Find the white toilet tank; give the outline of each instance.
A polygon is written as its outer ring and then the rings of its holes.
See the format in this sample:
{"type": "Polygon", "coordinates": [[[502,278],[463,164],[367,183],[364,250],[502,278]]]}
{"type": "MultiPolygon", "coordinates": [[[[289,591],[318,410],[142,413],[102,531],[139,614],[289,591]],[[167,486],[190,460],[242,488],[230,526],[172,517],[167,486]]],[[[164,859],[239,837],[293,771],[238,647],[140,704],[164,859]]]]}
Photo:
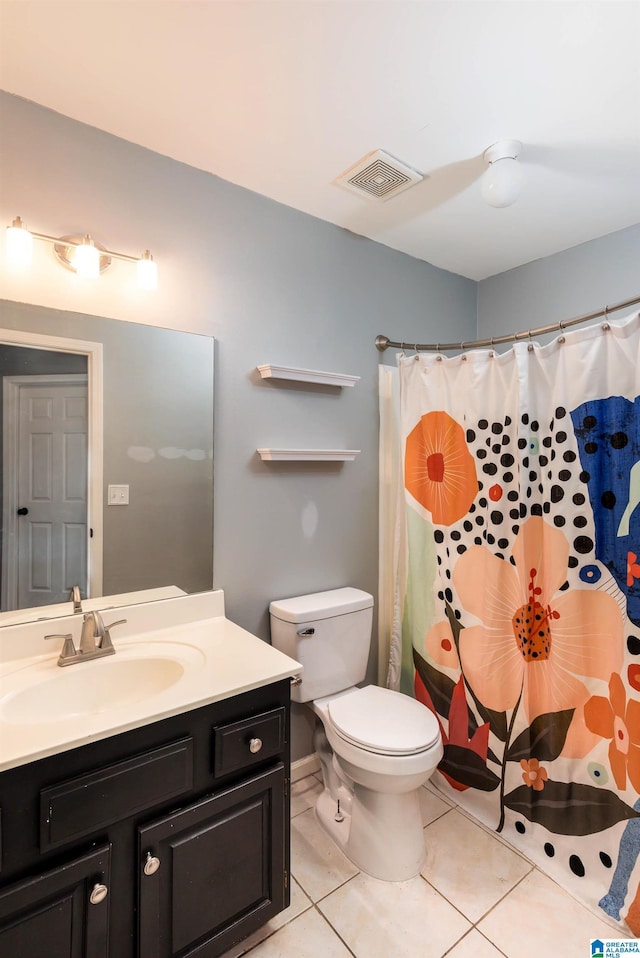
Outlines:
{"type": "Polygon", "coordinates": [[[291,687],[292,701],[308,702],[349,688],[363,681],[365,677],[370,646],[373,611],[373,597],[366,592],[353,588],[342,588],[270,602],[271,638],[273,646],[304,665],[301,685],[291,687]]]}

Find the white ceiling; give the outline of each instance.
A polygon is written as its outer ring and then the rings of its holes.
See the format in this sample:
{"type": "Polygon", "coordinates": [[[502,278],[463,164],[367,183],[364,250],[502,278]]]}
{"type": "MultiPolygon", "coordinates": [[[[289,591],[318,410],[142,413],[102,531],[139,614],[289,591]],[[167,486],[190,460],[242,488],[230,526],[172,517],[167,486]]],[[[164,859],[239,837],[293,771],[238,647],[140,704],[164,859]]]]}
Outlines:
{"type": "Polygon", "coordinates": [[[0,87],[4,89],[443,268],[477,280],[640,222],[640,2],[632,2],[433,0],[226,0],[0,0],[0,87]],[[367,153],[381,148],[427,176],[422,183],[384,204],[363,200],[331,182],[367,153]],[[504,136],[522,141],[526,186],[517,204],[504,210],[487,207],[479,194],[485,148],[504,136]]]}

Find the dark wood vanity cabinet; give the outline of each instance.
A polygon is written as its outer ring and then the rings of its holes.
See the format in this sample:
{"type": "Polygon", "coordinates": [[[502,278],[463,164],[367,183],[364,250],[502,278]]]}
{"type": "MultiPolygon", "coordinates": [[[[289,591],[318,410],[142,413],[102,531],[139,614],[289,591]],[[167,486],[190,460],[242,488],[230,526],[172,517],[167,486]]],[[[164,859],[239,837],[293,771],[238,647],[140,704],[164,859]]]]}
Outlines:
{"type": "Polygon", "coordinates": [[[289,679],[0,773],[0,956],[8,958],[216,958],[289,904],[289,679]]]}

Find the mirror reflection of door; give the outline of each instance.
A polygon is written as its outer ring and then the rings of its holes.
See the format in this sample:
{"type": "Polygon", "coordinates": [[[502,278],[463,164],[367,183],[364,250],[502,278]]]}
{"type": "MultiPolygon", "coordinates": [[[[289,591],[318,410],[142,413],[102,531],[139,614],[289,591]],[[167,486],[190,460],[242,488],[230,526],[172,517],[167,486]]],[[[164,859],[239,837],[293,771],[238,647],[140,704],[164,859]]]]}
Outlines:
{"type": "Polygon", "coordinates": [[[3,537],[3,554],[1,607],[3,611],[66,602],[72,587],[79,584],[83,596],[87,591],[87,356],[2,345],[0,349],[0,369],[3,374],[3,537]],[[8,370],[30,370],[26,375],[10,375],[8,370]],[[84,371],[54,372],[59,369],[84,371]]]}

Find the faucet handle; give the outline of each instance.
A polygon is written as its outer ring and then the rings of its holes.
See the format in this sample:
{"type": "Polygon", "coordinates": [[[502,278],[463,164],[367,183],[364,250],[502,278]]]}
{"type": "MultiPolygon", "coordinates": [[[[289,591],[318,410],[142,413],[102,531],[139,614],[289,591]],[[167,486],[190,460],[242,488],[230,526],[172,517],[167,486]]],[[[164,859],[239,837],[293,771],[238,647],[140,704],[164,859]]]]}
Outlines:
{"type": "Polygon", "coordinates": [[[104,626],[104,634],[101,645],[101,649],[109,648],[113,648],[111,636],[111,628],[128,623],[126,619],[121,619],[104,626]]]}
{"type": "Polygon", "coordinates": [[[45,640],[56,639],[62,639],[64,643],[58,660],[59,665],[65,664],[66,660],[70,659],[76,656],[77,652],[73,640],[72,634],[52,634],[50,635],[45,635],[45,640]]]}

